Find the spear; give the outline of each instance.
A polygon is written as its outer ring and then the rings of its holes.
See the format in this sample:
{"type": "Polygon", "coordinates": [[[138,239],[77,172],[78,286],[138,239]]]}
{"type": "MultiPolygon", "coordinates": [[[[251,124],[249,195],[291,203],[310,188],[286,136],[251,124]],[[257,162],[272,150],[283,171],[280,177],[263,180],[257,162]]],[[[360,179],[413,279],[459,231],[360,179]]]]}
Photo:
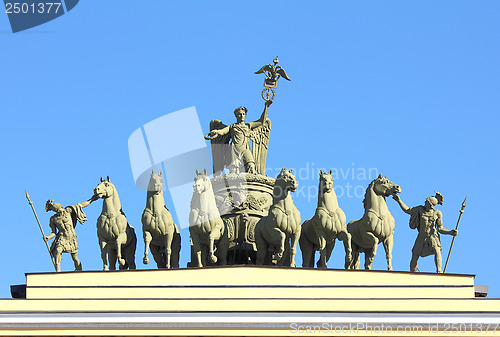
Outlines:
{"type": "MultiPolygon", "coordinates": [[[[464,208],[466,207],[466,202],[467,196],[462,204],[462,205],[458,219],[457,224],[455,229],[458,230],[459,222],[460,224],[461,217],[464,212],[464,208]]],[[[455,238],[455,235],[452,240],[452,242],[450,248],[445,265],[443,274],[444,273],[446,272],[447,265],[450,257],[454,242],[455,238]]]]}
{"type": "Polygon", "coordinates": [[[56,267],[55,262],[47,242],[45,239],[45,235],[42,227],[39,220],[36,212],[34,208],[33,204],[27,191],[25,190],[27,200],[28,200],[31,207],[34,215],[37,221],[39,227],[42,234],[43,239],[45,243],[46,247],[48,251],[52,262],[54,266],[55,269],[56,267]]]}

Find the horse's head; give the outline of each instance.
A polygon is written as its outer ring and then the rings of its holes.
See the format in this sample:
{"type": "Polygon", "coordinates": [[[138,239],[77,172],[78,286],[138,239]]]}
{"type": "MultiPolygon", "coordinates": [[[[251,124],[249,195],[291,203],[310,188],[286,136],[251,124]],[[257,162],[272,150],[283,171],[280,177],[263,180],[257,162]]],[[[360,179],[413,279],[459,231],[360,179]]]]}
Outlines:
{"type": "Polygon", "coordinates": [[[94,190],[94,193],[97,197],[102,198],[106,198],[110,197],[114,195],[116,190],[114,186],[110,181],[109,175],[106,180],[103,180],[101,176],[100,182],[94,190]]]}
{"type": "Polygon", "coordinates": [[[195,193],[200,194],[200,195],[205,192],[210,190],[211,188],[211,183],[205,169],[203,172],[198,172],[200,171],[196,170],[196,174],[197,174],[194,180],[194,182],[195,182],[193,186],[195,193]]]}
{"type": "Polygon", "coordinates": [[[387,197],[392,195],[394,194],[401,193],[401,187],[387,179],[387,177],[383,177],[381,173],[372,183],[373,189],[376,194],[387,197]]]}
{"type": "Polygon", "coordinates": [[[319,187],[319,193],[328,193],[332,191],[333,189],[333,183],[334,179],[332,175],[331,176],[332,171],[326,172],[322,172],[324,171],[320,170],[319,187]]]}
{"type": "Polygon", "coordinates": [[[293,192],[298,188],[298,183],[295,177],[292,172],[292,169],[288,170],[284,167],[283,168],[278,176],[277,176],[275,184],[275,192],[273,192],[277,198],[280,195],[276,195],[276,188],[280,188],[279,194],[284,193],[283,195],[286,195],[288,191],[293,192]]]}
{"type": "Polygon", "coordinates": [[[152,169],[151,171],[151,175],[150,180],[148,186],[148,192],[158,193],[162,192],[163,188],[163,184],[162,171],[161,171],[157,174],[156,175],[152,169]]]}

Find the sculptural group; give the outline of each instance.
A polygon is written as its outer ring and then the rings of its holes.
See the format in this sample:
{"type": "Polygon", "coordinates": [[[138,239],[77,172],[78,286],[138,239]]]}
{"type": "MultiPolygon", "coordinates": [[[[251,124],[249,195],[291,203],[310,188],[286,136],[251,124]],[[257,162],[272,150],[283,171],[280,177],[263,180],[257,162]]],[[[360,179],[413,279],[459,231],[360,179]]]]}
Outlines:
{"type": "MultiPolygon", "coordinates": [[[[280,77],[290,80],[275,58],[274,64],[265,65],[257,73],[266,73],[262,96],[265,100],[264,109],[259,120],[246,123],[247,107],[235,108],[236,123],[226,125],[216,118],[210,122],[210,132],[204,137],[211,141],[214,178],[210,178],[205,171],[196,170],[189,217],[191,248],[191,267],[202,267],[216,264],[239,263],[271,264],[294,267],[298,243],[302,252],[302,266],[311,268],[315,266],[316,252],[320,252],[317,268],[326,268],[337,239],[343,242],[345,253],[344,268],[359,269],[360,253],[365,253],[364,269],[371,269],[379,244],[383,243],[388,270],[392,270],[392,255],[395,221],[386,204],[386,198],[392,196],[404,212],[410,214],[410,228],[419,230],[413,250],[409,269],[416,272],[418,257],[435,255],[436,272],[443,272],[439,233],[457,236],[457,230],[448,230],[443,227],[442,213],[434,207],[443,203],[443,196],[437,192],[435,197],[427,198],[424,206],[408,207],[400,199],[401,187],[380,174],[368,185],[363,202],[364,210],[363,218],[346,223],[346,215],[340,207],[333,184],[332,172],[319,171],[318,202],[314,215],[302,223],[300,212],[293,203],[292,196],[298,185],[292,170],[282,169],[276,178],[265,176],[265,169],[271,129],[268,113],[275,96],[275,88],[280,77]]],[[[135,253],[137,241],[134,228],[129,224],[122,209],[116,188],[108,178],[101,180],[89,201],[64,208],[48,200],[46,209],[57,213],[49,220],[52,233],[43,240],[55,239],[50,250],[56,271],[60,271],[61,253],[71,253],[77,271],[82,269],[77,253],[78,249],[75,228],[77,220],[83,223],[86,219],[82,209],[98,199],[103,199],[102,213],[97,220],[97,233],[104,270],[115,270],[117,261],[120,269],[135,269],[135,253]]],[[[165,204],[163,196],[163,175],[152,171],[141,220],[145,247],[143,263],[148,264],[150,250],[158,268],[179,268],[180,232],[165,204]]]]}

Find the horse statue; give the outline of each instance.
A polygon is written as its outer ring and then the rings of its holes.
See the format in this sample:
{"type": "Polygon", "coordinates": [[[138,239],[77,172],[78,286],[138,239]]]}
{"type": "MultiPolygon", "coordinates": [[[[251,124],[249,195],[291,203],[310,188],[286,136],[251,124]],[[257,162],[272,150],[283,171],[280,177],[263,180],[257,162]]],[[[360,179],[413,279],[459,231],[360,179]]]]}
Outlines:
{"type": "Polygon", "coordinates": [[[255,241],[257,248],[257,254],[256,265],[271,264],[273,251],[278,265],[285,265],[295,267],[295,262],[296,248],[301,232],[301,220],[300,213],[293,203],[291,195],[298,187],[298,183],[295,178],[291,168],[288,172],[284,167],[279,174],[273,188],[273,202],[269,209],[267,216],[262,217],[256,225],[255,230],[255,241]]]}
{"type": "Polygon", "coordinates": [[[189,227],[192,243],[193,251],[196,258],[193,262],[193,266],[202,267],[207,263],[207,256],[212,265],[218,262],[222,265],[227,265],[227,252],[229,245],[229,236],[217,207],[211,182],[205,171],[201,172],[196,171],[196,175],[193,186],[194,190],[191,202],[191,209],[189,217],[189,227]]]}
{"type": "Polygon", "coordinates": [[[347,230],[346,223],[346,216],[338,204],[337,196],[333,187],[333,183],[334,179],[331,174],[331,169],[328,173],[320,171],[318,197],[318,203],[316,211],[313,218],[306,220],[302,225],[302,230],[299,242],[302,253],[303,262],[302,267],[314,267],[315,251],[320,251],[320,257],[317,263],[317,268],[327,268],[327,263],[330,257],[335,244],[335,238],[343,241],[346,254],[345,259],[345,269],[349,268],[352,256],[351,237],[347,230]]]}
{"type": "Polygon", "coordinates": [[[135,260],[135,253],[137,241],[134,228],[128,224],[126,217],[122,210],[120,200],[116,188],[110,181],[109,175],[105,181],[101,177],[101,181],[94,190],[95,196],[103,199],[103,206],[101,214],[97,220],[97,234],[101,251],[101,255],[104,270],[115,270],[116,261],[118,260],[119,264],[119,269],[136,269],[135,260]]]}
{"type": "Polygon", "coordinates": [[[377,248],[379,243],[383,243],[386,255],[388,270],[392,270],[392,252],[395,221],[388,209],[385,198],[394,194],[401,193],[401,187],[381,175],[371,182],[366,191],[364,200],[363,201],[365,212],[362,218],[358,220],[351,221],[347,226],[348,231],[352,237],[353,258],[351,263],[350,268],[355,269],[359,269],[359,253],[365,253],[365,269],[371,269],[372,264],[376,254],[377,248]]]}
{"type": "Polygon", "coordinates": [[[152,169],[147,191],[146,206],[142,215],[142,226],[145,248],[143,262],[145,264],[149,264],[148,251],[150,249],[158,268],[179,268],[179,256],[181,245],[181,239],[178,227],[174,222],[171,214],[165,205],[163,194],[163,185],[162,172],[155,174],[152,169]]]}

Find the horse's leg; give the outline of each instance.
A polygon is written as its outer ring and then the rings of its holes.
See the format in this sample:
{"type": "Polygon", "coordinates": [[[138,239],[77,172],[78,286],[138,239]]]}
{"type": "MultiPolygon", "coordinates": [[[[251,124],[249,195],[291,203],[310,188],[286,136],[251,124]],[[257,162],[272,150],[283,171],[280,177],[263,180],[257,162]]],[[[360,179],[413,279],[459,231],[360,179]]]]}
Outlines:
{"type": "Polygon", "coordinates": [[[330,258],[335,245],[335,238],[333,238],[328,244],[327,242],[326,251],[326,262],[327,264],[330,258]]]}
{"type": "Polygon", "coordinates": [[[322,240],[324,240],[324,246],[323,250],[320,250],[320,257],[318,261],[317,266],[319,268],[326,269],[327,267],[327,263],[333,250],[335,243],[335,239],[334,239],[329,242],[327,241],[325,237],[322,237],[322,240]]]}
{"type": "Polygon", "coordinates": [[[165,249],[164,250],[165,268],[170,269],[171,267],[172,246],[172,242],[174,237],[175,227],[172,217],[168,211],[166,209],[161,213],[160,222],[160,229],[161,227],[165,228],[164,245],[165,249]]]}
{"type": "Polygon", "coordinates": [[[314,252],[315,252],[313,244],[307,238],[304,230],[303,230],[299,239],[299,244],[302,254],[303,263],[302,261],[302,267],[314,267],[314,252]]]}
{"type": "Polygon", "coordinates": [[[208,245],[206,245],[202,243],[200,243],[201,253],[201,259],[205,265],[208,265],[209,263],[207,256],[208,254],[208,245]]]}
{"type": "Polygon", "coordinates": [[[126,262],[124,258],[123,260],[122,253],[122,245],[126,243],[127,241],[127,236],[126,232],[122,232],[124,233],[121,233],[117,236],[115,241],[116,245],[116,251],[118,262],[120,266],[120,267],[124,267],[126,264],[126,262]]]}
{"type": "Polygon", "coordinates": [[[172,230],[168,230],[166,235],[165,236],[165,243],[164,241],[165,247],[165,268],[170,269],[171,267],[172,244],[173,238],[173,228],[170,229],[172,230]]]}
{"type": "Polygon", "coordinates": [[[347,233],[351,235],[351,243],[352,253],[351,260],[347,269],[359,269],[360,260],[359,253],[359,247],[353,239],[352,240],[353,234],[349,232],[347,233]]]}
{"type": "Polygon", "coordinates": [[[278,261],[282,259],[284,255],[285,249],[286,234],[276,227],[270,229],[267,233],[269,235],[268,237],[268,241],[271,245],[275,246],[279,246],[276,252],[276,258],[278,261]]]}
{"type": "Polygon", "coordinates": [[[196,261],[192,261],[193,264],[197,264],[194,266],[199,267],[203,267],[202,259],[202,255],[200,241],[199,235],[196,233],[192,233],[191,236],[193,247],[192,245],[194,254],[196,257],[196,261]]]}
{"type": "Polygon", "coordinates": [[[218,260],[214,253],[215,240],[220,236],[220,231],[215,227],[214,229],[213,227],[209,235],[209,239],[208,248],[209,258],[211,262],[215,264],[217,261],[218,260]]]}
{"type": "Polygon", "coordinates": [[[388,236],[383,242],[384,247],[386,255],[387,262],[387,266],[388,270],[392,270],[392,258],[393,240],[393,235],[388,236]]]}
{"type": "Polygon", "coordinates": [[[229,246],[229,239],[227,231],[228,230],[224,230],[224,227],[222,227],[217,249],[217,252],[219,256],[219,260],[221,265],[227,265],[227,254],[229,246]]]}
{"type": "Polygon", "coordinates": [[[128,235],[127,241],[129,241],[125,244],[123,254],[124,252],[124,259],[126,260],[126,264],[129,270],[134,270],[136,269],[135,260],[135,254],[137,243],[137,238],[135,234],[135,230],[131,227],[127,227],[127,237],[128,235]]]}
{"type": "Polygon", "coordinates": [[[290,267],[291,263],[291,256],[290,241],[290,236],[287,236],[285,240],[285,249],[283,255],[281,259],[277,260],[277,265],[280,266],[286,266],[290,267]]]}
{"type": "Polygon", "coordinates": [[[348,230],[342,230],[338,235],[338,239],[342,241],[344,245],[345,251],[345,269],[352,269],[351,267],[353,259],[353,251],[351,242],[352,242],[351,238],[351,234],[346,231],[348,230]]]}
{"type": "Polygon", "coordinates": [[[179,268],[179,263],[181,244],[181,237],[175,224],[174,225],[174,231],[172,245],[171,266],[171,268],[179,268]]]}
{"type": "Polygon", "coordinates": [[[359,255],[361,251],[360,252],[360,247],[358,247],[358,250],[356,252],[356,260],[352,269],[360,270],[358,269],[360,269],[360,265],[361,257],[359,255]]]}
{"type": "Polygon", "coordinates": [[[116,270],[116,268],[117,254],[115,249],[111,248],[110,249],[108,245],[108,254],[109,266],[109,270],[116,270]]]}
{"type": "Polygon", "coordinates": [[[365,268],[366,270],[370,270],[374,260],[376,253],[379,241],[377,237],[375,237],[373,233],[369,232],[366,232],[361,234],[361,240],[369,246],[365,252],[365,268]]]}
{"type": "Polygon", "coordinates": [[[318,237],[319,250],[320,254],[319,261],[318,259],[317,266],[319,268],[327,268],[327,253],[326,249],[327,245],[327,241],[326,237],[327,237],[323,231],[318,230],[314,229],[318,237]]]}
{"type": "Polygon", "coordinates": [[[157,268],[160,269],[166,268],[166,266],[164,258],[162,254],[162,248],[156,245],[152,244],[153,245],[150,245],[151,252],[155,261],[157,265],[157,268]]]}
{"type": "Polygon", "coordinates": [[[103,262],[103,270],[109,270],[108,261],[108,248],[107,243],[100,238],[99,239],[99,244],[101,252],[101,258],[103,262]]]}
{"type": "Polygon", "coordinates": [[[143,264],[148,264],[149,262],[148,253],[150,248],[150,244],[152,240],[152,236],[150,232],[148,231],[143,231],[143,235],[145,246],[143,262],[143,264]]]}
{"type": "Polygon", "coordinates": [[[300,223],[296,229],[295,234],[294,232],[291,236],[291,243],[290,250],[291,254],[290,259],[290,267],[296,267],[295,258],[297,251],[297,244],[300,238],[301,232],[302,227],[301,229],[300,223]]]}
{"type": "Polygon", "coordinates": [[[353,241],[351,241],[352,251],[352,257],[351,262],[348,269],[359,269],[360,263],[360,257],[359,255],[360,251],[360,247],[353,241]]]}
{"type": "Polygon", "coordinates": [[[257,249],[256,256],[256,265],[264,265],[267,252],[268,249],[268,245],[266,241],[263,236],[262,229],[263,223],[261,222],[266,220],[263,217],[257,224],[254,231],[256,248],[257,249]]]}

